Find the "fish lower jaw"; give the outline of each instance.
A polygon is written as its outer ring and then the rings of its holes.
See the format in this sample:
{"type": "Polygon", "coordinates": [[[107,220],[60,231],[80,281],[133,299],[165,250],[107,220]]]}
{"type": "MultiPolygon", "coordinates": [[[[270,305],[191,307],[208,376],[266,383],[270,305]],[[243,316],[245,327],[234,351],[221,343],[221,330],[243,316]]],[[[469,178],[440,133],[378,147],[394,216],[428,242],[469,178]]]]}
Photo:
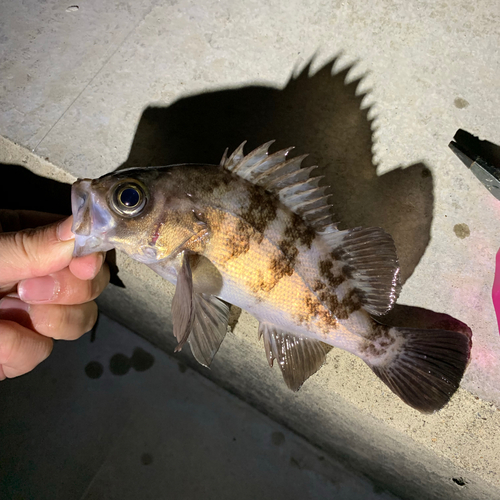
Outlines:
{"type": "Polygon", "coordinates": [[[113,245],[108,244],[104,242],[102,238],[94,235],[78,235],[78,233],[75,237],[75,244],[73,254],[74,257],[82,257],[93,253],[107,251],[113,248],[113,245]]]}

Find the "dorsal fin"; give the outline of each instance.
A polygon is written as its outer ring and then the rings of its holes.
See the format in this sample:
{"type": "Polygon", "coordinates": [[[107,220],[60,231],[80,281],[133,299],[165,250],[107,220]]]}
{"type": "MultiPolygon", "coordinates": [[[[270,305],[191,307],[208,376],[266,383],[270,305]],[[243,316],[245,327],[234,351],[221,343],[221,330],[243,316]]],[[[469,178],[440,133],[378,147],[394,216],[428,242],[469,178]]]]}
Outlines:
{"type": "Polygon", "coordinates": [[[401,287],[399,276],[400,269],[394,242],[391,236],[379,227],[358,228],[321,235],[332,249],[331,256],[337,259],[341,259],[342,263],[346,265],[342,272],[348,272],[350,281],[354,284],[358,292],[358,296],[365,310],[373,315],[381,315],[386,313],[392,308],[398,297],[401,287]]]}
{"type": "Polygon", "coordinates": [[[246,140],[228,158],[226,150],[220,163],[222,167],[255,184],[260,186],[278,195],[281,202],[293,212],[301,216],[305,222],[317,231],[329,233],[337,230],[331,211],[332,206],[328,204],[329,195],[325,194],[329,187],[318,187],[321,176],[311,177],[311,173],[316,167],[301,168],[302,162],[307,155],[287,159],[288,154],[293,148],[284,149],[270,155],[268,151],[273,141],[263,144],[245,156],[243,151],[246,140]]]}

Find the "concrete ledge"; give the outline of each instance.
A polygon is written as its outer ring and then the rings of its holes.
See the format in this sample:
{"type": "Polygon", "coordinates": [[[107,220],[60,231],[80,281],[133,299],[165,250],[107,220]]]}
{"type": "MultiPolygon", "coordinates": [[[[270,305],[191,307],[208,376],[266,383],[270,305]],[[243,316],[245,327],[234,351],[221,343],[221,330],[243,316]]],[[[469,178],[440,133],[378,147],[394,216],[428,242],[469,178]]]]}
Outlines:
{"type": "MultiPolygon", "coordinates": [[[[431,416],[422,415],[401,403],[358,358],[336,349],[329,353],[326,365],[295,394],[287,389],[277,368],[271,370],[265,358],[262,344],[257,340],[257,321],[248,314],[242,311],[232,334],[228,334],[209,371],[200,367],[185,348],[179,357],[193,368],[333,455],[344,459],[347,464],[368,476],[383,488],[408,499],[490,499],[500,497],[500,461],[498,456],[500,413],[492,403],[482,401],[465,390],[459,390],[449,405],[439,413],[431,416]]],[[[169,352],[173,352],[176,343],[171,335],[170,304],[174,289],[149,270],[119,255],[118,264],[126,289],[108,288],[98,302],[106,313],[169,352]]]]}
{"type": "MultiPolygon", "coordinates": [[[[248,313],[242,312],[218,353],[210,371],[195,363],[187,347],[178,355],[179,360],[190,365],[204,375],[355,469],[365,474],[381,488],[408,499],[460,499],[489,500],[500,497],[500,437],[497,431],[500,426],[500,411],[491,403],[483,401],[464,390],[459,390],[449,405],[437,415],[425,416],[405,406],[388,390],[358,358],[336,349],[329,353],[326,365],[295,395],[284,386],[279,370],[268,368],[261,343],[257,338],[257,323],[248,313]]],[[[171,333],[170,306],[174,287],[145,267],[118,253],[117,262],[126,289],[110,286],[99,299],[99,305],[104,312],[171,354],[176,343],[171,333]]],[[[0,163],[23,165],[39,175],[67,182],[73,179],[55,166],[5,139],[0,138],[0,163]]]]}
{"type": "MultiPolygon", "coordinates": [[[[448,313],[466,323],[474,333],[472,360],[459,391],[450,405],[437,415],[423,416],[399,403],[360,361],[336,349],[329,354],[327,364],[296,395],[288,392],[277,369],[269,370],[256,333],[256,322],[242,312],[209,371],[194,365],[188,352],[181,352],[180,359],[310,440],[403,497],[417,499],[500,499],[499,429],[500,380],[500,343],[490,295],[500,228],[500,205],[446,147],[459,127],[497,143],[500,136],[498,79],[499,36],[495,0],[473,4],[465,0],[447,4],[428,0],[416,3],[377,0],[373,2],[272,2],[221,0],[163,2],[140,0],[113,3],[90,0],[73,12],[54,0],[3,2],[0,23],[1,68],[0,133],[61,167],[62,171],[8,141],[0,140],[1,161],[69,182],[73,175],[95,177],[125,165],[163,165],[176,162],[217,162],[226,146],[233,147],[246,138],[254,145],[276,138],[278,147],[297,146],[296,154],[311,153],[311,161],[324,167],[335,196],[335,210],[343,227],[380,225],[394,236],[406,281],[399,303],[448,313]],[[293,78],[316,52],[310,78],[306,67],[300,78],[293,78]]],[[[174,351],[168,315],[173,288],[146,269],[118,255],[118,267],[126,289],[109,288],[99,300],[102,310],[167,351],[174,351]]],[[[7,194],[35,209],[69,210],[68,187],[21,175],[18,185],[7,184],[7,194]]]]}

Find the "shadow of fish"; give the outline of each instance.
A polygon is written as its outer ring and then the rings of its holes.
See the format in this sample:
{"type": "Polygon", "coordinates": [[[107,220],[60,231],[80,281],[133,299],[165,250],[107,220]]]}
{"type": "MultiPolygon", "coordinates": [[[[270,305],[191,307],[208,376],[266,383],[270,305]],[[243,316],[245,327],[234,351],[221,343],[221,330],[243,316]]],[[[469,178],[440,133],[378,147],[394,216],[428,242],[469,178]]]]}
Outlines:
{"type": "Polygon", "coordinates": [[[82,179],[73,184],[72,195],[76,256],[117,248],[143,263],[176,285],[172,306],[173,332],[178,342],[177,351],[188,341],[195,357],[202,365],[209,366],[226,333],[229,310],[225,300],[256,316],[269,365],[277,360],[288,388],[296,390],[324,364],[328,345],[339,347],[360,357],[407,404],[423,412],[433,412],[443,407],[458,387],[470,356],[471,339],[460,332],[389,327],[376,321],[374,317],[387,313],[396,301],[400,290],[398,261],[392,237],[379,228],[361,228],[339,231],[333,220],[326,187],[320,185],[321,177],[311,175],[315,167],[300,168],[305,156],[287,157],[291,148],[269,154],[270,141],[245,156],[242,144],[229,158],[226,151],[219,166],[190,164],[123,170],[94,180],[82,179]]]}

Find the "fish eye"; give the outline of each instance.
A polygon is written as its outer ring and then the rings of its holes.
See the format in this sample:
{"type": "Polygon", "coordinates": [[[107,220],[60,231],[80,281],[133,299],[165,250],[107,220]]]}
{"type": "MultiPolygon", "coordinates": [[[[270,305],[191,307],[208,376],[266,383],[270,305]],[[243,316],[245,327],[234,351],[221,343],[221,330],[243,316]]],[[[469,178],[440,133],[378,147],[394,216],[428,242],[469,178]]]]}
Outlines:
{"type": "Polygon", "coordinates": [[[130,208],[134,208],[139,204],[141,197],[140,193],[137,189],[130,187],[126,187],[119,195],[119,200],[121,204],[130,208]]]}
{"type": "Polygon", "coordinates": [[[129,181],[121,184],[115,187],[113,195],[111,198],[111,206],[118,214],[131,217],[137,215],[142,211],[146,204],[147,199],[145,189],[143,186],[138,183],[129,181]]]}

